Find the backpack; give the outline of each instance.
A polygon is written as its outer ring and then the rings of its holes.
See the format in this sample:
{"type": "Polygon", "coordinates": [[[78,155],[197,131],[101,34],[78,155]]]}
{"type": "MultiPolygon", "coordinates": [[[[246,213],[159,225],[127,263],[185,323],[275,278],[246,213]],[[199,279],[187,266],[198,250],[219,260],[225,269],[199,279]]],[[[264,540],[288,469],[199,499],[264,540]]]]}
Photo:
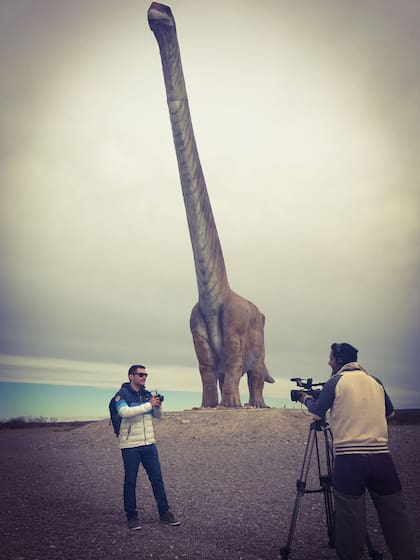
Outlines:
{"type": "Polygon", "coordinates": [[[126,392],[123,385],[120,390],[115,394],[109,402],[109,410],[110,418],[109,425],[112,425],[114,432],[117,438],[119,436],[121,423],[122,419],[117,410],[116,404],[116,400],[115,400],[118,395],[123,398],[126,398],[126,392]]]}
{"type": "MultiPolygon", "coordinates": [[[[109,410],[110,418],[109,425],[112,425],[114,432],[117,438],[119,436],[121,423],[122,419],[117,410],[115,397],[119,396],[124,399],[128,402],[133,402],[133,397],[130,393],[124,386],[124,383],[120,389],[109,402],[109,410]]],[[[143,390],[140,397],[140,400],[135,399],[136,404],[141,404],[148,401],[153,394],[145,390],[143,390]]],[[[163,400],[163,396],[159,395],[162,402],[163,400]]]]}
{"type": "Polygon", "coordinates": [[[122,418],[119,415],[117,411],[115,399],[116,395],[115,394],[109,402],[109,408],[110,420],[109,424],[112,425],[114,432],[117,438],[119,435],[121,422],[122,418]]]}

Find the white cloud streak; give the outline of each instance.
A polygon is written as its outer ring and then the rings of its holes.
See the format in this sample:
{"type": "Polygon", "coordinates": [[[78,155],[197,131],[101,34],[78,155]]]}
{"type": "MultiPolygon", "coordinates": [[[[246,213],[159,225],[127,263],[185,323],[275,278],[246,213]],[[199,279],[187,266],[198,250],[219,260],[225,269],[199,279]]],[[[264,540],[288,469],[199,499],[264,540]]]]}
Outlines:
{"type": "MultiPolygon", "coordinates": [[[[0,382],[47,384],[58,385],[117,389],[127,378],[128,367],[122,364],[104,363],[45,358],[30,356],[17,356],[0,354],[0,382]]],[[[202,388],[201,381],[197,368],[189,367],[155,365],[148,369],[149,375],[148,384],[151,389],[155,387],[162,390],[193,392],[201,392],[202,388]]],[[[269,396],[274,397],[288,398],[293,385],[288,381],[278,378],[275,385],[270,386],[269,396]]],[[[240,386],[246,393],[245,382],[240,386]]]]}

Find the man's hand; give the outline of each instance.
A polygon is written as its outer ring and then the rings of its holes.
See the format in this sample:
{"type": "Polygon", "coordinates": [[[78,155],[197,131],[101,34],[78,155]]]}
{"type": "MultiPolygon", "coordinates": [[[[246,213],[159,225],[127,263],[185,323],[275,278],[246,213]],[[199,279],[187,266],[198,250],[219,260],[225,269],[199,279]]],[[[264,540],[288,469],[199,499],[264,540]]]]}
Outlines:
{"type": "Polygon", "coordinates": [[[157,395],[153,395],[155,396],[152,396],[149,402],[151,403],[152,407],[161,407],[161,402],[158,396],[157,395]]]}
{"type": "Polygon", "coordinates": [[[305,401],[305,399],[307,395],[305,392],[300,392],[299,395],[299,401],[302,403],[306,402],[305,401]]]}

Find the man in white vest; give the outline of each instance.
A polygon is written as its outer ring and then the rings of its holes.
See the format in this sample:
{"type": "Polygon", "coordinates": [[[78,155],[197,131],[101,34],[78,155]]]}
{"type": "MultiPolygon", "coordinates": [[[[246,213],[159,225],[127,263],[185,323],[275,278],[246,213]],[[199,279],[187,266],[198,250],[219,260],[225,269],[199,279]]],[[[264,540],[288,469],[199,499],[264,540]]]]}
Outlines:
{"type": "Polygon", "coordinates": [[[118,438],[123,460],[125,473],[123,494],[124,498],[124,507],[127,519],[128,529],[133,530],[141,529],[138,519],[136,499],[136,484],[140,462],[146,471],[151,483],[159,514],[160,522],[173,526],[180,525],[170,510],[163,481],[157,447],[155,438],[152,418],[159,418],[161,414],[161,402],[158,395],[152,395],[145,387],[148,374],[144,365],[134,365],[129,368],[128,373],[129,382],[123,384],[120,390],[115,397],[116,408],[122,419],[118,438]]]}

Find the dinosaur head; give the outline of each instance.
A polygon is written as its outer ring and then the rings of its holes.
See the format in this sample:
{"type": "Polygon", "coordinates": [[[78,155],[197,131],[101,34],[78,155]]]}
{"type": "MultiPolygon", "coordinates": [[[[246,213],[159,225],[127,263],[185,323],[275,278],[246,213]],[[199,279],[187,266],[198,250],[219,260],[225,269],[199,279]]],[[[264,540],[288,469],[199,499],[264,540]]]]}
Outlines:
{"type": "Polygon", "coordinates": [[[151,30],[155,33],[159,27],[175,27],[175,21],[171,9],[167,6],[153,1],[149,8],[148,13],[148,20],[151,30]]]}

